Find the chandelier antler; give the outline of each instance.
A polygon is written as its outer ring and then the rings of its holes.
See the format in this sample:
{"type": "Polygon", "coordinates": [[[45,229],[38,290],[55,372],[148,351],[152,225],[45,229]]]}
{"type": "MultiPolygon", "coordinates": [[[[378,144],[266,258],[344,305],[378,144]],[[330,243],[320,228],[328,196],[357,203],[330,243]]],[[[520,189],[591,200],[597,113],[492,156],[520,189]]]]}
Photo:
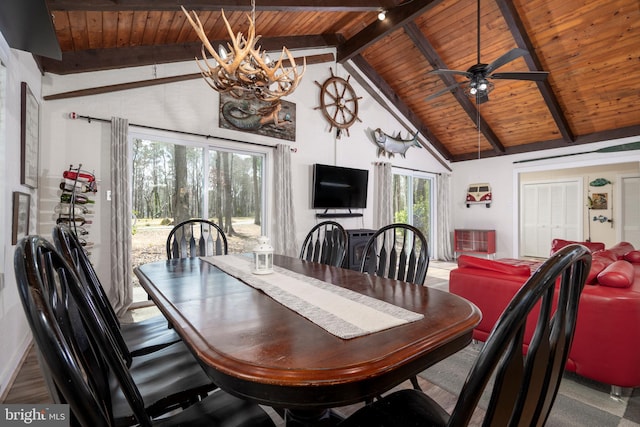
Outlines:
{"type": "Polygon", "coordinates": [[[230,92],[236,95],[248,91],[254,94],[256,98],[268,102],[278,102],[281,97],[291,94],[297,87],[306,70],[306,59],[304,59],[301,72],[299,72],[294,58],[287,48],[283,47],[279,60],[274,64],[260,47],[254,47],[261,36],[255,36],[255,21],[248,15],[249,27],[246,39],[240,31],[235,35],[223,11],[222,16],[231,40],[227,45],[229,53],[221,45],[217,54],[206,35],[202,24],[194,10],[190,13],[181,5],[183,11],[202,42],[202,60],[204,64],[196,57],[196,61],[206,82],[215,90],[219,92],[230,92]],[[286,56],[292,66],[286,68],[282,65],[286,56]],[[212,64],[207,58],[206,51],[216,63],[212,64]]]}

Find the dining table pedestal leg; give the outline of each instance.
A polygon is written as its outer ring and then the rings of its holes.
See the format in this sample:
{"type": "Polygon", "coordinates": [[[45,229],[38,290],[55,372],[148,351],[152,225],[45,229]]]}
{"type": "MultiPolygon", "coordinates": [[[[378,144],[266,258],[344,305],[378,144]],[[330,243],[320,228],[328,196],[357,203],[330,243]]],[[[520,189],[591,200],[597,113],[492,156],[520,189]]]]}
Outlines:
{"type": "Polygon", "coordinates": [[[330,409],[304,410],[297,409],[293,410],[287,409],[285,412],[285,421],[287,427],[331,427],[337,425],[343,418],[330,409]]]}

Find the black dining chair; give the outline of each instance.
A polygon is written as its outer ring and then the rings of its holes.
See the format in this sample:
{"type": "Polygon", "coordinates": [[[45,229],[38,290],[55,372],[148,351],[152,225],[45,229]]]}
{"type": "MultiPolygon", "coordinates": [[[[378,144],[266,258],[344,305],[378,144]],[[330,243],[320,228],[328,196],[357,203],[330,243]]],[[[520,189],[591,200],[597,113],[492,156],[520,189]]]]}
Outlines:
{"type": "Polygon", "coordinates": [[[228,245],[226,236],[222,229],[216,224],[206,219],[190,219],[180,223],[173,227],[168,236],[166,243],[166,247],[167,259],[195,257],[200,256],[225,255],[228,253],[228,245]]]}
{"type": "MultiPolygon", "coordinates": [[[[152,352],[133,357],[127,347],[119,331],[112,329],[104,319],[98,301],[91,288],[77,273],[74,267],[46,240],[38,236],[33,236],[21,245],[21,258],[15,255],[16,275],[26,274],[29,279],[36,280],[51,305],[61,311],[61,315],[82,320],[84,322],[74,322],[74,330],[79,329],[85,323],[92,322],[100,325],[100,336],[92,338],[107,340],[110,354],[122,360],[140,393],[144,396],[147,412],[153,416],[160,415],[198,400],[217,388],[184,343],[180,341],[152,352]],[[55,289],[57,283],[66,294],[62,305],[58,300],[60,291],[55,289]],[[60,281],[61,275],[65,276],[66,280],[60,281]]],[[[117,383],[113,381],[105,385],[111,388],[111,396],[113,415],[117,425],[127,425],[135,419],[117,383]]]]}
{"type": "MultiPolygon", "coordinates": [[[[378,229],[369,239],[364,248],[361,263],[361,272],[423,285],[426,277],[429,261],[428,244],[424,235],[418,228],[405,223],[394,223],[378,229]]],[[[421,390],[417,377],[409,378],[414,389],[421,390]]]]}
{"type": "MultiPolygon", "coordinates": [[[[149,408],[144,395],[119,352],[113,350],[118,346],[113,340],[107,325],[99,321],[98,309],[82,290],[79,278],[69,263],[45,240],[37,236],[28,236],[19,242],[14,255],[14,265],[19,293],[26,316],[44,363],[43,368],[47,369],[62,403],[69,404],[72,416],[71,424],[88,427],[136,425],[147,426],[211,426],[230,427],[255,426],[274,427],[272,420],[258,405],[239,399],[218,389],[201,400],[196,399],[159,418],[149,408]],[[116,415],[113,386],[118,388],[122,400],[131,416],[124,420],[116,415]]],[[[184,376],[184,372],[177,370],[170,374],[166,372],[162,375],[184,376]]]]}
{"type": "Polygon", "coordinates": [[[348,245],[348,234],[344,228],[339,223],[332,221],[324,221],[315,225],[308,233],[303,243],[299,258],[303,260],[310,261],[340,267],[343,263],[348,245]]]}
{"type": "Polygon", "coordinates": [[[491,394],[482,426],[540,426],[544,425],[555,400],[569,352],[575,330],[579,301],[591,264],[591,252],[582,245],[573,244],[562,248],[543,263],[521,288],[505,309],[480,352],[465,381],[453,411],[449,414],[432,399],[422,392],[410,389],[394,392],[362,408],[341,423],[339,427],[422,426],[467,426],[485,389],[491,394]],[[529,347],[522,347],[528,324],[533,332],[529,347]],[[492,377],[495,383],[488,388],[492,377]]]}
{"type": "Polygon", "coordinates": [[[428,243],[422,232],[417,228],[408,224],[394,223],[378,229],[370,238],[364,248],[361,263],[361,272],[423,285],[425,280],[429,263],[428,243]]]}
{"type": "Polygon", "coordinates": [[[76,272],[85,284],[90,288],[97,307],[100,311],[105,321],[114,331],[118,331],[121,335],[131,356],[137,356],[155,351],[174,343],[180,341],[180,337],[174,330],[169,328],[167,319],[161,315],[154,316],[140,321],[129,323],[120,323],[92,264],[77,237],[68,226],[56,225],[53,230],[53,241],[55,246],[71,265],[75,266],[76,272]]]}

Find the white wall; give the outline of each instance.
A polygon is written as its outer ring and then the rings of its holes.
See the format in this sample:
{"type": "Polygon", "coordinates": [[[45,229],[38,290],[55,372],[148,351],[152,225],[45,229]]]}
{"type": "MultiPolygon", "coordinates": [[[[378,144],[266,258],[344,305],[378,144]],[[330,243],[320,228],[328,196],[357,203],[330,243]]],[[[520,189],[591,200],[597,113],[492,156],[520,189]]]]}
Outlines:
{"type": "MultiPolygon", "coordinates": [[[[496,258],[505,257],[518,257],[518,232],[519,202],[517,195],[520,174],[561,169],[615,164],[640,161],[640,150],[608,153],[595,153],[594,151],[607,147],[639,141],[640,137],[631,137],[617,140],[545,151],[452,163],[453,228],[476,228],[496,230],[496,258]],[[478,182],[489,182],[493,192],[493,201],[490,208],[480,205],[472,205],[467,209],[464,202],[468,184],[478,182]]],[[[613,215],[619,215],[619,211],[613,215]]]]}
{"type": "MultiPolygon", "coordinates": [[[[218,127],[219,96],[200,79],[91,96],[49,101],[45,101],[42,129],[46,141],[43,147],[41,173],[49,184],[50,195],[42,195],[41,233],[49,233],[54,220],[52,210],[58,196],[57,187],[62,171],[72,164],[82,163],[84,168],[95,172],[99,182],[97,214],[90,231],[101,230],[99,241],[93,234],[91,239],[97,242],[92,257],[103,283],[108,286],[108,240],[109,202],[104,199],[109,186],[109,124],[68,119],[71,111],[80,115],[109,119],[113,116],[127,118],[129,123],[271,145],[288,143],[298,151],[292,154],[292,173],[296,214],[296,240],[301,243],[306,233],[316,222],[315,210],[310,209],[311,165],[315,163],[334,164],[370,170],[369,206],[373,206],[373,162],[377,160],[377,147],[367,138],[366,129],[379,127],[390,135],[401,131],[404,138],[408,132],[387,112],[380,108],[377,104],[354,79],[349,79],[357,94],[363,98],[359,101],[359,117],[362,122],[357,122],[338,140],[319,109],[319,84],[331,76],[330,66],[335,74],[347,79],[348,73],[334,63],[309,65],[298,88],[287,100],[296,104],[296,141],[292,142],[245,133],[218,127]]],[[[193,60],[182,63],[61,76],[46,74],[43,79],[43,96],[87,88],[193,73],[198,71],[193,60]]],[[[393,165],[438,173],[448,171],[423,148],[409,148],[406,158],[398,156],[390,160],[393,165]]],[[[370,228],[373,220],[372,208],[363,211],[363,218],[337,219],[347,228],[370,228]]],[[[309,52],[295,52],[296,56],[334,52],[330,50],[317,50],[309,52]]],[[[153,131],[132,127],[131,132],[139,131],[148,134],[153,131]]],[[[270,220],[278,219],[271,215],[270,220]]]]}
{"type": "Polygon", "coordinates": [[[12,192],[17,191],[31,194],[31,207],[30,231],[35,232],[35,219],[37,210],[38,190],[32,190],[20,184],[20,114],[21,82],[26,81],[35,97],[40,100],[41,84],[39,72],[31,55],[23,52],[10,49],[0,33],[0,59],[6,68],[6,79],[5,102],[0,108],[1,121],[4,125],[0,134],[0,200],[2,200],[2,214],[0,214],[0,252],[0,275],[3,275],[4,286],[0,291],[0,327],[2,339],[2,348],[0,352],[0,398],[4,394],[23,355],[30,342],[31,336],[17,291],[13,265],[14,247],[11,243],[12,205],[12,192]]]}

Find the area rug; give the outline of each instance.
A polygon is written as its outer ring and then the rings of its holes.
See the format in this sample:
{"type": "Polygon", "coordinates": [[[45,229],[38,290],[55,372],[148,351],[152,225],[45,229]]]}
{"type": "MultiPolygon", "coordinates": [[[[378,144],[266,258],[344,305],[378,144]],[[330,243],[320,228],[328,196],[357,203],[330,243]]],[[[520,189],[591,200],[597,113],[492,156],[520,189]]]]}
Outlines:
{"type": "MultiPolygon", "coordinates": [[[[550,427],[578,426],[583,427],[627,427],[640,426],[640,389],[623,389],[621,400],[614,400],[609,396],[610,387],[604,384],[591,381],[571,373],[565,373],[557,397],[546,425],[550,427]]],[[[426,370],[420,374],[420,378],[426,381],[423,388],[426,392],[447,410],[451,411],[473,362],[476,358],[482,344],[474,343],[464,349],[426,370]]],[[[474,417],[472,425],[480,425],[484,411],[480,410],[474,417]]],[[[480,402],[480,408],[485,408],[489,397],[483,396],[480,402]]]]}

